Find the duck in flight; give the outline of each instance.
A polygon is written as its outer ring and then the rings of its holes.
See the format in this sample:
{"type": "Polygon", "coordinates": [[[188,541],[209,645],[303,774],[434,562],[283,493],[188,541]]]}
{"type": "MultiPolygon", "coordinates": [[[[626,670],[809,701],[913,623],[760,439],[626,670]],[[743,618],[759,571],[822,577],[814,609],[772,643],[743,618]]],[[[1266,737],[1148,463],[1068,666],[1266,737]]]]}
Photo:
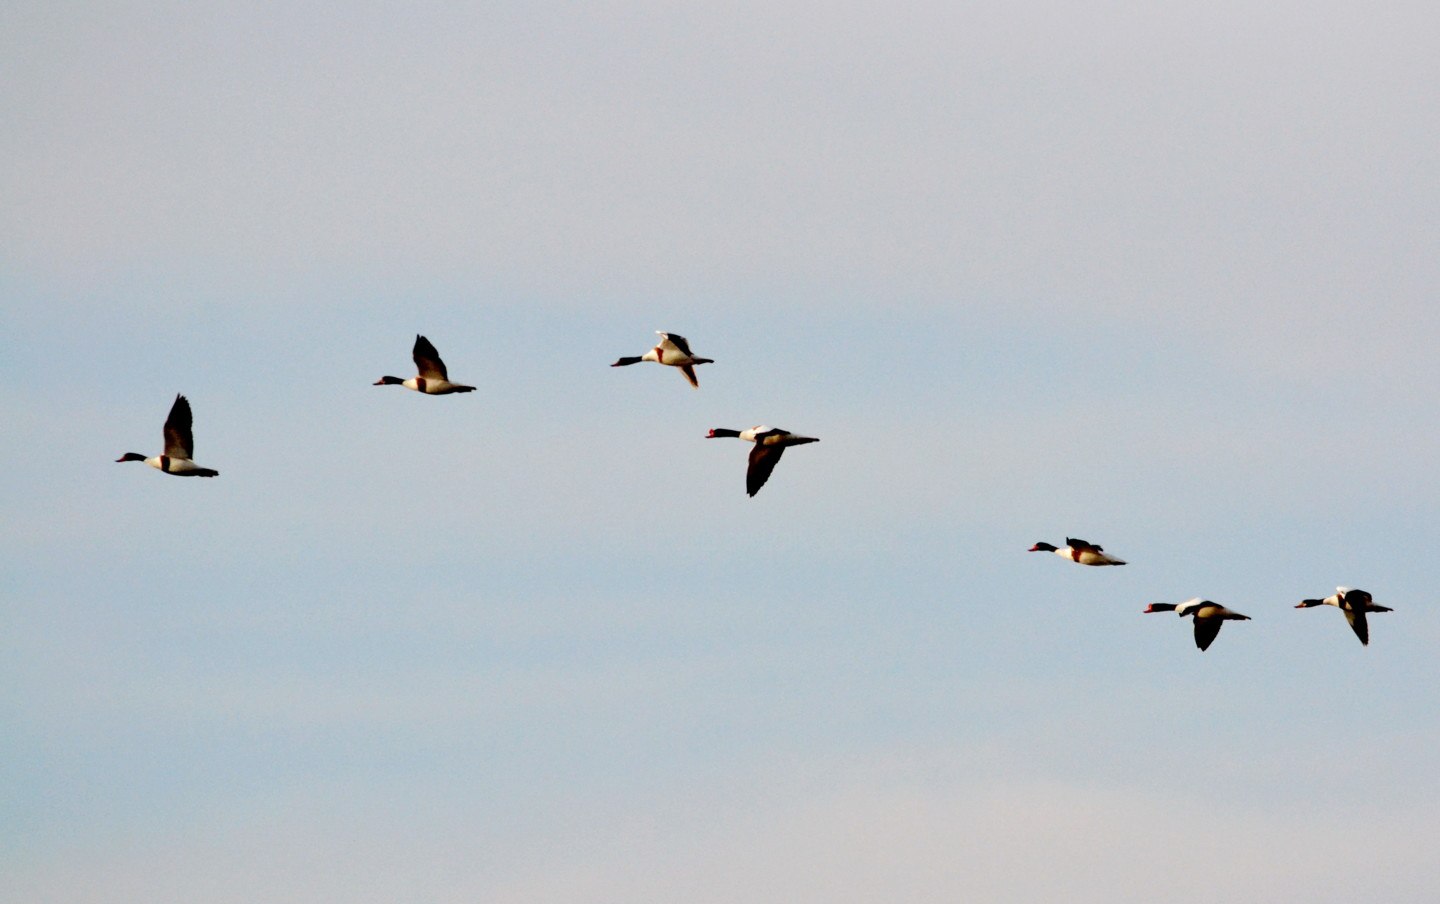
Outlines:
{"type": "Polygon", "coordinates": [[[139,453],[126,453],[116,462],[141,461],[165,473],[177,476],[192,476],[211,477],[218,476],[218,471],[198,466],[193,460],[192,412],[188,400],[178,393],[163,427],[164,451],[160,456],[147,457],[139,453]]]}
{"type": "Polygon", "coordinates": [[[1104,552],[1102,547],[1077,538],[1067,538],[1065,547],[1059,548],[1047,542],[1037,542],[1027,551],[1050,551],[1079,564],[1094,566],[1125,565],[1126,562],[1104,552]]]}
{"type": "Polygon", "coordinates": [[[426,337],[417,334],[412,355],[418,370],[418,376],[406,380],[393,376],[384,376],[372,385],[397,385],[426,394],[442,394],[473,392],[477,387],[449,382],[447,369],[435,348],[426,337]]]}
{"type": "Polygon", "coordinates": [[[753,497],[767,481],[786,448],[790,446],[819,442],[818,438],[799,436],[782,429],[759,425],[743,431],[724,428],[713,428],[707,433],[707,438],[735,437],[755,444],[749,455],[746,479],[746,489],[749,496],[753,497]]]}
{"type": "Polygon", "coordinates": [[[1305,599],[1294,608],[1306,608],[1324,605],[1335,606],[1343,611],[1352,629],[1363,645],[1368,646],[1368,629],[1367,612],[1391,612],[1391,608],[1374,604],[1370,593],[1363,590],[1342,587],[1338,587],[1335,595],[1322,599],[1305,599]]]}
{"type": "Polygon", "coordinates": [[[694,370],[695,365],[713,363],[713,359],[697,357],[693,354],[685,337],[672,333],[657,331],[661,339],[655,346],[641,356],[629,357],[622,357],[610,366],[617,367],[632,365],[645,361],[652,361],[660,364],[679,368],[693,388],[698,388],[698,383],[694,370]]]}
{"type": "Polygon", "coordinates": [[[1168,603],[1152,603],[1143,611],[1149,613],[1173,611],[1182,618],[1189,616],[1193,617],[1195,644],[1203,652],[1208,648],[1217,636],[1225,620],[1250,620],[1248,616],[1233,611],[1211,601],[1196,597],[1178,604],[1168,603]]]}

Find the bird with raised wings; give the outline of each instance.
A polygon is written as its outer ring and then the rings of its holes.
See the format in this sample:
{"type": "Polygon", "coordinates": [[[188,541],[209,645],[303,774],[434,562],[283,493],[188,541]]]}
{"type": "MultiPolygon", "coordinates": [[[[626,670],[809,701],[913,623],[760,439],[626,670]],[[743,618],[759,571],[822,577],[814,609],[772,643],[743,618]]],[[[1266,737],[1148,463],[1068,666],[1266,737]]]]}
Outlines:
{"type": "Polygon", "coordinates": [[[178,393],[163,427],[163,454],[151,458],[139,453],[127,452],[116,462],[141,461],[165,473],[177,476],[194,476],[211,477],[218,476],[218,471],[197,465],[193,460],[192,412],[187,399],[178,393]]]}
{"type": "Polygon", "coordinates": [[[450,382],[447,369],[434,346],[426,337],[417,334],[412,353],[413,360],[418,370],[418,376],[407,379],[387,375],[376,381],[373,385],[398,385],[421,393],[434,395],[470,392],[476,390],[474,386],[450,382]]]}

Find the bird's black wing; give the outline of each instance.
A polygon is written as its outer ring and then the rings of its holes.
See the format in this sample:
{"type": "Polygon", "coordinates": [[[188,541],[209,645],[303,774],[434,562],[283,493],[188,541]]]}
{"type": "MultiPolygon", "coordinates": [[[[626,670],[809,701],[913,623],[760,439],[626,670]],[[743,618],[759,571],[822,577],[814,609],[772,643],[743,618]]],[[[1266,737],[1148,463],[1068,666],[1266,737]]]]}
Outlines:
{"type": "Polygon", "coordinates": [[[756,446],[750,452],[746,480],[747,495],[753,497],[767,481],[786,448],[782,445],[764,445],[757,436],[756,446]]]}
{"type": "Polygon", "coordinates": [[[164,439],[164,454],[172,458],[193,459],[192,413],[188,400],[178,393],[164,425],[163,433],[164,439]]]}
{"type": "Polygon", "coordinates": [[[1206,651],[1217,636],[1223,624],[1223,620],[1218,618],[1194,618],[1194,634],[1196,645],[1202,651],[1206,651]]]}
{"type": "Polygon", "coordinates": [[[432,343],[422,335],[417,335],[413,351],[413,359],[418,369],[419,375],[428,380],[443,380],[448,382],[448,375],[446,367],[432,343]]]}
{"type": "Polygon", "coordinates": [[[1368,623],[1364,608],[1345,608],[1344,611],[1348,621],[1354,632],[1363,644],[1368,646],[1368,623]]]}

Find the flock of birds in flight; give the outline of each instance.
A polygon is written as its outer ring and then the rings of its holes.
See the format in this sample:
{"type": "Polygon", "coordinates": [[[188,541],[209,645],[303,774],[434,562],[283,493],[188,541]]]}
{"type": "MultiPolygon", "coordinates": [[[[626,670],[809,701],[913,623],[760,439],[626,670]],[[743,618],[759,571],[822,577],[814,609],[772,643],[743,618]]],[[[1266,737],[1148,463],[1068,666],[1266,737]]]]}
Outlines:
{"type": "MultiPolygon", "coordinates": [[[[197,465],[193,459],[192,413],[187,399],[178,393],[164,426],[164,450],[161,455],[148,457],[139,453],[126,453],[116,462],[141,461],[165,473],[177,476],[218,477],[218,471],[197,465]]],[[[706,438],[735,437],[755,444],[749,456],[746,480],[746,492],[753,497],[767,481],[786,447],[818,442],[818,438],[799,436],[779,428],[758,425],[748,429],[712,428],[706,438]]],[[[429,396],[473,392],[477,387],[450,381],[446,366],[432,343],[422,335],[417,335],[412,355],[419,374],[408,379],[385,375],[373,385],[398,385],[429,396]]],[[[649,361],[678,368],[694,388],[699,388],[693,367],[714,361],[693,355],[686,339],[678,334],[657,331],[661,341],[641,356],[623,357],[610,366],[619,367],[649,361]]]]}
{"type": "MultiPolygon", "coordinates": [[[[141,461],[171,476],[218,477],[217,470],[199,466],[193,459],[192,413],[188,400],[178,393],[163,427],[163,454],[148,457],[139,453],[126,453],[116,462],[141,461]]],[[[745,430],[710,428],[706,438],[737,438],[755,444],[749,455],[746,479],[746,493],[752,497],[765,485],[786,447],[817,442],[819,438],[800,436],[778,428],[758,425],[745,430]]],[[[430,396],[471,392],[477,387],[450,381],[447,368],[428,338],[417,334],[412,355],[419,374],[407,379],[385,375],[373,385],[398,385],[430,396]]],[[[1170,612],[1193,619],[1195,644],[1203,652],[1212,644],[1225,621],[1251,619],[1214,602],[1197,597],[1178,603],[1151,603],[1144,612],[1170,612]]],[[[648,361],[678,368],[693,388],[699,389],[694,367],[714,361],[693,354],[685,337],[657,330],[660,341],[642,355],[617,359],[614,368],[648,361]]],[[[1394,611],[1374,603],[1369,592],[1338,586],[1335,594],[1322,599],[1304,599],[1295,608],[1329,605],[1341,609],[1363,646],[1369,643],[1367,613],[1394,611]]],[[[1028,551],[1053,552],[1072,562],[1088,566],[1119,566],[1127,563],[1105,552],[1101,546],[1076,538],[1067,538],[1065,547],[1037,541],[1028,551]]]]}
{"type": "MultiPolygon", "coordinates": [[[[1149,613],[1174,611],[1178,616],[1193,618],[1195,644],[1202,651],[1208,649],[1226,620],[1250,620],[1249,616],[1238,613],[1212,601],[1196,597],[1179,603],[1150,603],[1143,612],[1149,613]]],[[[1302,600],[1295,608],[1307,608],[1324,605],[1336,606],[1344,613],[1352,629],[1363,645],[1369,644],[1367,613],[1394,611],[1390,608],[1375,604],[1370,593],[1360,589],[1337,587],[1336,593],[1326,598],[1302,600]]],[[[1033,544],[1028,551],[1053,552],[1070,561],[1086,566],[1121,566],[1127,562],[1105,552],[1101,546],[1076,538],[1066,538],[1066,546],[1059,547],[1044,541],[1033,544]]]]}

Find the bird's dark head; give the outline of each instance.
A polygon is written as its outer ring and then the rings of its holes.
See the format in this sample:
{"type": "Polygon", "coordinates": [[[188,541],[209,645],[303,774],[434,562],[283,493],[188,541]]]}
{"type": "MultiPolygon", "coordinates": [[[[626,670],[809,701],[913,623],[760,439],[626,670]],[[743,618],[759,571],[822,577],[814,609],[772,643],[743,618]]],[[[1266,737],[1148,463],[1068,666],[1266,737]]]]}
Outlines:
{"type": "Polygon", "coordinates": [[[707,438],[735,438],[740,436],[740,432],[734,429],[722,428],[711,428],[707,434],[707,438]]]}
{"type": "Polygon", "coordinates": [[[1048,551],[1053,552],[1057,550],[1057,547],[1050,543],[1041,541],[1042,542],[1037,542],[1027,551],[1048,551]]]}
{"type": "Polygon", "coordinates": [[[1166,612],[1174,611],[1176,608],[1176,604],[1162,603],[1150,603],[1144,611],[1145,613],[1166,612]]]}
{"type": "Polygon", "coordinates": [[[388,376],[383,376],[372,385],[400,385],[404,382],[401,378],[386,375],[388,376]]]}
{"type": "Polygon", "coordinates": [[[1323,605],[1324,601],[1320,599],[1305,599],[1295,606],[1295,608],[1306,608],[1323,605]]]}
{"type": "Polygon", "coordinates": [[[116,459],[116,462],[139,461],[145,461],[145,456],[138,453],[129,452],[124,454],[121,458],[116,459]]]}

